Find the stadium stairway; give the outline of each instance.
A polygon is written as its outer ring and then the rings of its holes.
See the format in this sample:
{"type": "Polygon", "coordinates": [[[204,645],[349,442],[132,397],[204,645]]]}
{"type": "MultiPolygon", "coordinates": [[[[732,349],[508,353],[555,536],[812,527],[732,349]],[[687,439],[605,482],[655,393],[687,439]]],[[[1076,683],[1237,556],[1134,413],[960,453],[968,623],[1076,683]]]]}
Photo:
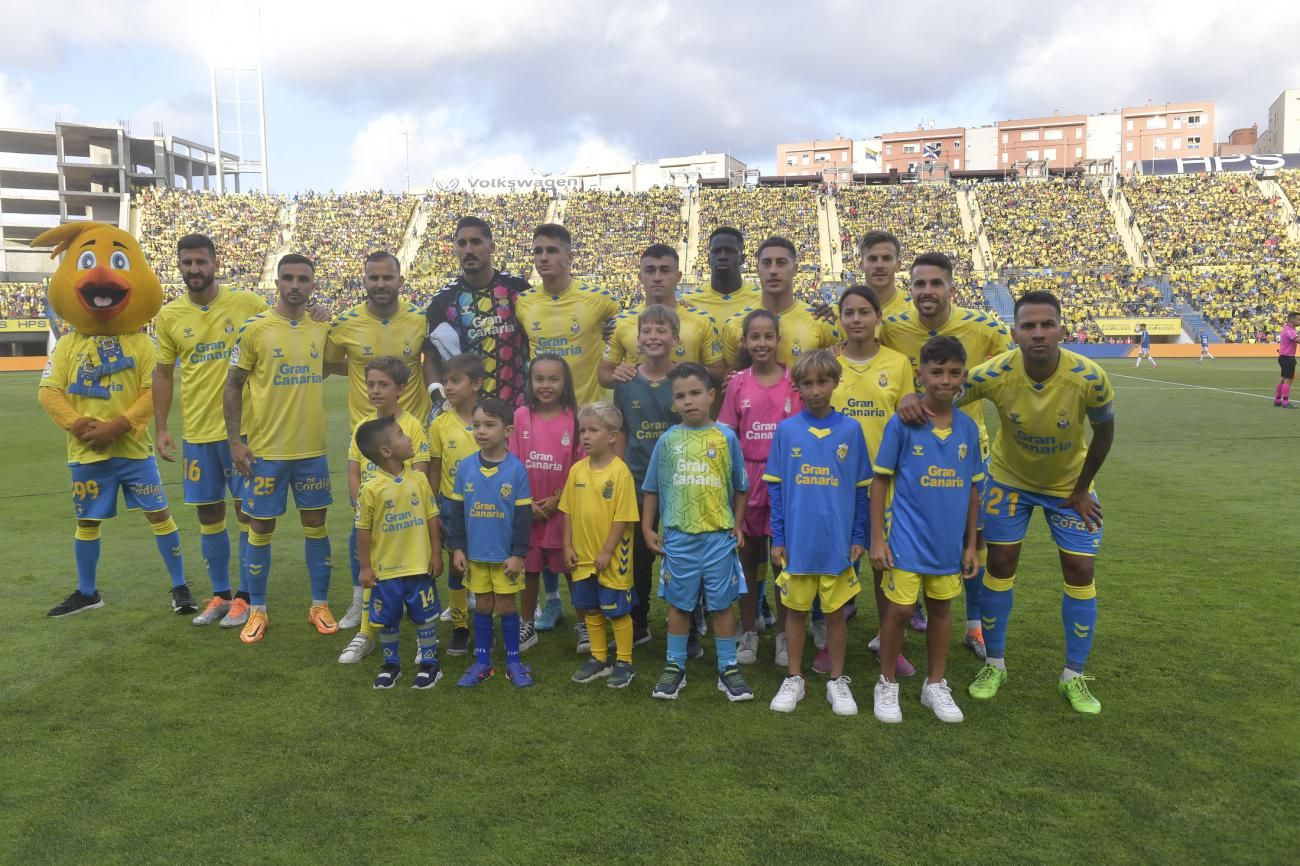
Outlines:
{"type": "Polygon", "coordinates": [[[687,229],[685,242],[677,244],[678,257],[683,264],[682,271],[686,274],[690,274],[695,272],[696,251],[698,246],[700,232],[699,227],[698,210],[695,197],[688,188],[682,188],[682,196],[681,217],[687,229]]]}
{"type": "Polygon", "coordinates": [[[1224,337],[1206,320],[1202,314],[1186,302],[1179,301],[1174,307],[1181,319],[1183,329],[1194,342],[1200,333],[1205,332],[1209,333],[1213,342],[1222,342],[1224,337]]]}
{"type": "Polygon", "coordinates": [[[1149,263],[1145,248],[1145,241],[1121,186],[1109,187],[1113,192],[1107,198],[1107,203],[1114,217],[1117,230],[1133,265],[1141,267],[1149,263]]]}
{"type": "Polygon", "coordinates": [[[982,290],[987,306],[1004,322],[1012,322],[1014,318],[1014,301],[1006,285],[998,281],[990,280],[983,283],[982,290]]]}
{"type": "Polygon", "coordinates": [[[1276,198],[1281,210],[1281,216],[1286,226],[1286,232],[1293,242],[1300,244],[1300,217],[1297,216],[1296,203],[1291,201],[1281,186],[1274,178],[1260,178],[1257,183],[1263,195],[1269,199],[1276,198]]]}
{"type": "Polygon", "coordinates": [[[297,215],[297,202],[286,201],[281,206],[277,214],[277,223],[279,227],[279,235],[268,247],[259,284],[264,288],[274,286],[277,266],[280,257],[289,252],[297,215]]]}
{"type": "Polygon", "coordinates": [[[957,198],[963,230],[971,247],[971,259],[974,270],[979,273],[989,273],[995,268],[995,261],[984,228],[982,214],[977,197],[972,189],[957,187],[955,191],[957,198]]]}
{"type": "Polygon", "coordinates": [[[831,214],[834,210],[833,201],[829,195],[819,194],[817,198],[817,220],[819,240],[818,247],[820,273],[824,275],[838,273],[834,266],[836,257],[835,251],[840,245],[837,239],[837,235],[833,235],[831,229],[831,214]]]}
{"type": "Polygon", "coordinates": [[[402,273],[409,274],[429,220],[429,212],[432,206],[430,202],[421,197],[412,213],[410,220],[403,234],[403,238],[396,253],[402,273]]]}
{"type": "Polygon", "coordinates": [[[833,195],[821,196],[819,209],[825,211],[826,231],[826,238],[829,244],[829,253],[823,266],[823,274],[827,275],[828,279],[842,279],[844,264],[844,253],[842,241],[842,232],[838,212],[838,205],[836,199],[833,195]]]}
{"type": "Polygon", "coordinates": [[[567,199],[563,197],[553,197],[548,206],[544,222],[563,225],[567,203],[567,199]]]}

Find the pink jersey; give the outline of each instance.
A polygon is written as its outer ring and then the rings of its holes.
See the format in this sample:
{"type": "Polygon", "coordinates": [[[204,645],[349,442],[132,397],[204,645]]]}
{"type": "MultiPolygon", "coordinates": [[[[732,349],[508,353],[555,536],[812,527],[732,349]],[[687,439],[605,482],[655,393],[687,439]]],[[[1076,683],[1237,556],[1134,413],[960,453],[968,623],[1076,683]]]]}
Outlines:
{"type": "Polygon", "coordinates": [[[747,463],[766,463],[777,423],[801,411],[801,401],[787,371],[783,371],[781,379],[771,386],[762,385],[754,376],[750,368],[737,373],[729,383],[719,412],[718,421],[732,428],[739,438],[743,457],[747,463]]]}
{"type": "MultiPolygon", "coordinates": [[[[535,503],[560,493],[570,469],[583,455],[577,435],[574,413],[566,409],[552,419],[546,420],[534,415],[528,407],[516,409],[513,429],[508,441],[508,449],[523,462],[528,472],[531,496],[535,503]]],[[[530,546],[559,550],[563,548],[563,526],[558,508],[555,515],[547,521],[533,523],[530,546]]]]}
{"type": "Polygon", "coordinates": [[[1297,353],[1297,347],[1298,339],[1297,330],[1288,323],[1283,326],[1279,336],[1279,342],[1278,355],[1285,356],[1295,357],[1297,353]]]}

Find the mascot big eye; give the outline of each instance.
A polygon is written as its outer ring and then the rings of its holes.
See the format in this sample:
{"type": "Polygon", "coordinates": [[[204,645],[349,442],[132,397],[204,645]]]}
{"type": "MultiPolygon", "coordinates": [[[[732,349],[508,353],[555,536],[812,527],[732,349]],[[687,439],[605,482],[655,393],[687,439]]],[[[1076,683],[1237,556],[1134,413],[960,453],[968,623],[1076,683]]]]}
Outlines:
{"type": "Polygon", "coordinates": [[[177,614],[195,609],[184,574],[179,533],[169,513],[152,447],[149,425],[153,411],[152,380],[156,359],[153,341],[141,329],[159,312],[163,289],[131,234],[101,222],[68,223],[40,234],[33,246],[54,246],[53,256],[65,254],[49,285],[50,304],[73,331],[60,338],[40,380],[39,402],[51,419],[67,433],[67,455],[76,523],[74,549],[78,580],[77,590],[48,612],[50,616],[66,616],[105,605],[96,585],[101,521],[115,516],[119,497],[129,509],[144,511],[172,582],[172,607],[177,614]]]}

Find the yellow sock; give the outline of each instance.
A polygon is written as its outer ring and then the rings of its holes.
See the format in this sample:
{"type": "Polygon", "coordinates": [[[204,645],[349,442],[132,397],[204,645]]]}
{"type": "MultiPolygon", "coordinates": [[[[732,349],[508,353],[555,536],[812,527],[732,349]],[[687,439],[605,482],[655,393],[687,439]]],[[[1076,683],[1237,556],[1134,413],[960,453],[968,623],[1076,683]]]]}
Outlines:
{"type": "Polygon", "coordinates": [[[613,629],[616,648],[617,660],[631,664],[632,660],[633,644],[633,627],[630,615],[624,615],[611,620],[613,629]]]}
{"type": "Polygon", "coordinates": [[[586,611],[585,617],[590,645],[590,654],[599,661],[604,662],[608,660],[608,643],[604,616],[598,612],[586,611]]]}
{"type": "Polygon", "coordinates": [[[377,636],[378,631],[372,624],[370,618],[370,604],[372,589],[368,587],[363,589],[362,598],[363,607],[360,627],[360,631],[366,634],[374,640],[377,636]]]}
{"type": "Polygon", "coordinates": [[[452,611],[452,620],[453,628],[468,628],[468,620],[467,605],[468,601],[467,590],[463,588],[450,590],[450,603],[452,611]]]}

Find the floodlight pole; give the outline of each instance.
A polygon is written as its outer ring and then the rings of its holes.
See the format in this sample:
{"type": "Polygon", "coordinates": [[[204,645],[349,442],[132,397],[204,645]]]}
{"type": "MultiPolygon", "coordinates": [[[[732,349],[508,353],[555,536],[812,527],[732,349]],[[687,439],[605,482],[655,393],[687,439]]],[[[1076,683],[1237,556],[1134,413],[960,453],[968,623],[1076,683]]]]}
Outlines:
{"type": "Polygon", "coordinates": [[[210,85],[215,156],[217,172],[217,188],[218,194],[224,194],[224,176],[220,130],[217,83],[217,73],[215,64],[211,64],[210,69],[210,85]]]}

